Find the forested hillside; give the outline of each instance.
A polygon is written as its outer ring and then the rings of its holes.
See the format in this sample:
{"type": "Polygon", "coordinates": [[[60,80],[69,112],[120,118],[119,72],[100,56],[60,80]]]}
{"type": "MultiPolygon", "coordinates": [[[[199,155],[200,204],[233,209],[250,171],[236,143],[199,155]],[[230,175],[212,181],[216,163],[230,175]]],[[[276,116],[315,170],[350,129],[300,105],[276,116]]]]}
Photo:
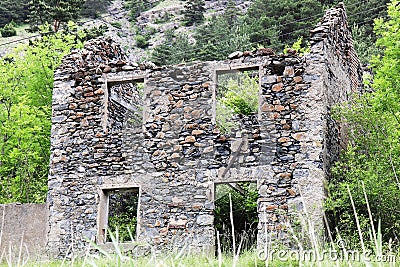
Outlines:
{"type": "MultiPolygon", "coordinates": [[[[21,44],[14,53],[10,53],[0,59],[0,202],[45,202],[46,197],[50,142],[51,95],[53,82],[53,72],[65,54],[72,48],[81,46],[84,40],[105,33],[120,37],[123,42],[122,47],[134,55],[137,61],[150,60],[159,65],[202,60],[224,59],[232,52],[268,47],[280,52],[297,41],[304,47],[308,46],[309,31],[318,21],[325,10],[340,1],[309,0],[299,1],[284,0],[222,1],[160,1],[118,0],[118,9],[109,9],[117,0],[91,1],[69,0],[64,2],[49,0],[33,0],[28,3],[22,0],[1,0],[0,5],[0,49],[23,39],[30,40],[29,44],[21,44]],[[11,39],[20,25],[29,25],[29,29],[38,35],[34,38],[22,36],[11,39]],[[80,24],[91,22],[91,30],[76,29],[76,24],[80,24]],[[131,21],[129,25],[121,23],[122,19],[131,21]]],[[[398,208],[400,191],[400,147],[399,64],[399,1],[393,0],[387,13],[389,0],[347,0],[348,21],[353,33],[354,44],[363,63],[372,65],[374,77],[370,79],[367,88],[370,92],[356,99],[351,108],[347,105],[336,112],[337,119],[349,123],[349,145],[337,167],[329,187],[330,198],[327,206],[331,224],[335,226],[342,225],[342,230],[349,236],[354,236],[356,227],[349,191],[353,194],[356,208],[360,213],[363,230],[367,231],[371,221],[376,229],[380,220],[384,239],[398,238],[400,231],[398,208]],[[365,194],[369,200],[369,211],[366,207],[365,194]]]]}

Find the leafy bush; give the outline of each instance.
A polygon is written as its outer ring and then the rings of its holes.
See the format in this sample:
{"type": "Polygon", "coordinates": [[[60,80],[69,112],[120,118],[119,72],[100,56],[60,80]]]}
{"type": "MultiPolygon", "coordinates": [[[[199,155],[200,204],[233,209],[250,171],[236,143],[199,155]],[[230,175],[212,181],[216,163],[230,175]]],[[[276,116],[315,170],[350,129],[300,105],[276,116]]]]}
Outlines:
{"type": "Polygon", "coordinates": [[[83,29],[81,32],[84,36],[83,40],[88,40],[96,38],[100,36],[103,36],[104,34],[108,29],[108,27],[104,25],[101,25],[97,27],[87,28],[83,29]]]}
{"type": "Polygon", "coordinates": [[[135,39],[137,47],[141,48],[145,48],[149,45],[148,40],[145,36],[141,35],[136,35],[135,39]]]}
{"type": "Polygon", "coordinates": [[[137,191],[124,190],[117,192],[110,192],[109,197],[109,209],[108,226],[108,230],[113,233],[117,232],[119,236],[119,240],[122,242],[133,241],[132,239],[134,238],[136,230],[138,200],[139,196],[137,191]]]}
{"type": "Polygon", "coordinates": [[[249,115],[258,111],[258,77],[252,78],[249,73],[243,72],[245,73],[233,73],[226,75],[220,75],[218,83],[219,96],[217,97],[216,116],[216,121],[217,125],[222,132],[228,132],[237,125],[232,119],[233,115],[236,114],[249,115]]]}
{"type": "Polygon", "coordinates": [[[1,36],[4,37],[9,37],[16,36],[17,33],[15,28],[14,27],[11,23],[10,23],[6,25],[1,29],[0,30],[1,36]]]}
{"type": "Polygon", "coordinates": [[[112,22],[111,25],[116,28],[119,29],[123,28],[122,27],[122,24],[119,22],[112,22]]]}
{"type": "Polygon", "coordinates": [[[258,111],[258,78],[250,78],[248,74],[243,74],[243,78],[239,81],[231,79],[227,85],[227,89],[222,98],[220,99],[221,103],[233,109],[233,112],[237,114],[249,115],[258,111]]]}
{"type": "Polygon", "coordinates": [[[222,102],[217,101],[216,106],[216,123],[218,127],[219,130],[223,133],[227,133],[231,131],[231,129],[232,129],[238,126],[238,124],[236,121],[232,120],[233,113],[232,109],[228,107],[221,103],[222,102]]]}
{"type": "MultiPolygon", "coordinates": [[[[310,42],[305,42],[307,43],[303,44],[303,36],[301,36],[297,41],[293,43],[293,44],[290,48],[298,52],[299,56],[301,56],[305,54],[310,53],[310,42]]],[[[284,51],[285,54],[287,54],[290,46],[286,45],[284,51]]]]}
{"type": "Polygon", "coordinates": [[[367,93],[357,98],[350,104],[339,108],[337,117],[346,125],[349,140],[347,150],[341,155],[341,160],[333,170],[333,177],[329,185],[329,199],[326,204],[331,224],[339,229],[342,235],[354,240],[358,239],[357,228],[349,192],[352,194],[355,208],[358,214],[362,232],[366,234],[367,239],[370,231],[369,222],[371,217],[375,228],[381,223],[382,234],[383,240],[387,242],[391,240],[399,244],[400,228],[400,215],[397,210],[400,205],[400,119],[400,69],[397,63],[399,53],[400,33],[395,25],[400,25],[400,1],[394,0],[389,7],[388,12],[390,20],[386,22],[382,19],[376,21],[375,29],[378,35],[377,45],[384,51],[382,56],[376,57],[373,61],[375,74],[371,85],[373,89],[373,93],[367,93]],[[367,205],[365,193],[369,201],[369,209],[367,205]]]}

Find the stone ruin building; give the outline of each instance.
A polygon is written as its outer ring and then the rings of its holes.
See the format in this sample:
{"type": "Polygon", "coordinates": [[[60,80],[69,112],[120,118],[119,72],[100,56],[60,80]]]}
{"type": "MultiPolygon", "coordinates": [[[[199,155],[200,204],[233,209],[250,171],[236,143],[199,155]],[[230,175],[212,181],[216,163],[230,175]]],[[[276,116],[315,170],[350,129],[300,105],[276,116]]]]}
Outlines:
{"type": "Polygon", "coordinates": [[[267,235],[276,240],[287,239],[287,224],[293,214],[304,213],[317,231],[323,229],[322,204],[325,194],[324,183],[329,177],[330,166],[337,158],[341,143],[341,129],[330,117],[331,106],[349,100],[352,94],[359,91],[362,85],[360,63],[354,50],[343,4],[326,12],[323,19],[311,33],[311,52],[303,58],[293,54],[276,55],[268,49],[261,49],[254,52],[234,53],[229,60],[191,63],[164,67],[157,67],[150,63],[133,66],[127,64],[120,48],[109,40],[100,39],[89,42],[83,50],[77,50],[68,55],[55,73],[51,143],[51,156],[48,198],[49,215],[47,249],[51,255],[65,255],[68,250],[78,252],[86,249],[88,240],[107,245],[107,226],[111,203],[122,199],[110,199],[117,194],[136,194],[138,200],[133,205],[137,212],[135,240],[149,244],[152,248],[169,250],[187,248],[193,251],[213,251],[215,244],[214,215],[215,186],[221,183],[232,184],[243,181],[256,182],[258,191],[258,244],[262,245],[267,235]],[[241,125],[229,134],[222,134],[216,125],[216,106],[219,77],[225,73],[251,71],[258,76],[258,113],[238,119],[241,125]]]}
{"type": "Polygon", "coordinates": [[[122,200],[114,197],[136,195],[138,200],[133,205],[137,213],[135,239],[159,250],[213,251],[215,244],[214,215],[215,187],[219,184],[229,184],[233,186],[240,181],[256,182],[258,191],[257,211],[259,215],[257,243],[263,245],[267,237],[277,240],[285,240],[288,235],[287,225],[292,215],[302,214],[308,217],[316,233],[323,228],[322,204],[325,196],[324,182],[329,178],[330,165],[336,160],[343,141],[343,130],[329,116],[333,105],[347,100],[362,87],[360,63],[354,50],[343,4],[329,10],[311,34],[311,52],[303,57],[292,54],[274,54],[268,49],[232,54],[230,59],[222,61],[198,62],[162,67],[157,67],[148,62],[138,65],[128,65],[121,49],[110,40],[98,39],[89,42],[83,50],[75,50],[65,58],[55,74],[51,139],[51,151],[48,198],[47,251],[51,256],[63,256],[71,252],[82,253],[87,249],[88,240],[106,246],[108,242],[106,229],[111,211],[110,204],[122,200]],[[219,77],[225,73],[251,71],[258,77],[258,113],[237,118],[241,125],[229,134],[222,134],[216,125],[216,106],[219,77]]]}

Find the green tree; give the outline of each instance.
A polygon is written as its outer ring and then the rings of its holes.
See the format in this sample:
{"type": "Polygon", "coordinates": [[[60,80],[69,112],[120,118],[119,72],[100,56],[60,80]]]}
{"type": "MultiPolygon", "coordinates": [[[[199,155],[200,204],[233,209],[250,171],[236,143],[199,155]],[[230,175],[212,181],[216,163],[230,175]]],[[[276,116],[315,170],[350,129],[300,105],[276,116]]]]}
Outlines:
{"type": "Polygon", "coordinates": [[[236,6],[234,1],[233,0],[229,0],[227,4],[227,6],[225,10],[224,15],[225,18],[229,24],[233,24],[237,21],[241,14],[239,10],[236,6]]]}
{"type": "Polygon", "coordinates": [[[22,0],[3,0],[1,1],[0,2],[0,27],[4,27],[5,25],[11,23],[9,22],[13,21],[18,24],[24,23],[29,13],[28,7],[28,3],[26,1],[22,0]]]}
{"type": "Polygon", "coordinates": [[[162,44],[158,46],[153,50],[151,55],[151,59],[155,64],[160,65],[164,65],[175,64],[183,62],[192,61],[194,54],[194,50],[193,45],[189,43],[187,35],[183,34],[175,34],[171,29],[165,33],[165,40],[162,44]]]}
{"type": "Polygon", "coordinates": [[[184,25],[187,26],[191,26],[195,24],[199,24],[203,22],[204,20],[204,13],[205,9],[204,4],[205,6],[204,0],[186,0],[184,7],[185,8],[183,12],[184,16],[184,25]]]}
{"type": "Polygon", "coordinates": [[[67,0],[63,1],[55,0],[32,0],[29,2],[30,12],[29,21],[33,29],[37,29],[41,25],[48,23],[53,25],[53,31],[57,32],[62,24],[72,20],[73,21],[79,17],[79,13],[84,1],[80,0],[67,0]]]}
{"type": "Polygon", "coordinates": [[[130,17],[132,21],[135,21],[138,16],[143,12],[148,10],[157,5],[159,1],[139,0],[125,0],[124,3],[124,5],[125,9],[129,10],[130,14],[130,17]]]}
{"type": "Polygon", "coordinates": [[[111,1],[109,0],[86,0],[83,5],[80,11],[80,15],[84,17],[91,18],[96,18],[100,16],[101,14],[106,12],[109,5],[111,1]]]}
{"type": "MultiPolygon", "coordinates": [[[[372,86],[373,92],[364,94],[353,101],[351,107],[346,106],[339,109],[339,118],[348,125],[348,133],[349,143],[347,149],[342,155],[341,160],[334,169],[334,175],[329,187],[329,198],[327,205],[332,224],[338,227],[341,234],[356,238],[357,229],[351,203],[347,189],[350,189],[361,224],[363,233],[368,233],[371,229],[363,187],[367,196],[375,229],[380,221],[383,237],[386,242],[400,236],[400,217],[398,210],[400,203],[400,103],[400,68],[397,63],[400,57],[400,34],[398,30],[400,23],[400,4],[399,0],[393,0],[388,9],[389,20],[378,19],[375,24],[375,30],[378,36],[377,45],[384,53],[380,56],[376,56],[373,60],[373,69],[375,73],[373,80],[368,86],[372,86]]],[[[364,239],[370,239],[367,234],[364,239]]]]}
{"type": "Polygon", "coordinates": [[[17,202],[44,202],[47,191],[47,179],[49,166],[51,115],[51,107],[54,69],[61,63],[62,57],[77,45],[76,36],[57,33],[58,34],[45,36],[30,45],[22,45],[15,52],[0,60],[0,197],[0,203],[17,202]]]}
{"type": "Polygon", "coordinates": [[[211,18],[211,20],[198,28],[193,35],[195,40],[194,48],[196,52],[196,59],[205,60],[218,60],[225,59],[231,52],[238,51],[251,50],[252,46],[249,41],[249,35],[247,31],[247,25],[239,17],[234,21],[230,21],[231,17],[227,17],[222,15],[211,18]]]}
{"type": "Polygon", "coordinates": [[[309,31],[316,23],[318,19],[322,16],[323,6],[321,1],[313,0],[298,1],[282,0],[255,0],[250,7],[246,15],[245,20],[249,26],[248,30],[250,41],[265,46],[269,46],[278,49],[283,49],[285,44],[294,43],[299,37],[303,36],[305,41],[308,36],[309,31]]]}
{"type": "Polygon", "coordinates": [[[155,48],[151,56],[151,60],[157,64],[161,65],[168,64],[176,64],[184,61],[203,60],[218,60],[225,59],[231,52],[238,51],[251,50],[252,46],[249,41],[249,35],[247,31],[247,26],[241,16],[231,16],[230,14],[237,14],[237,11],[230,12],[228,8],[224,14],[212,17],[205,23],[195,29],[194,33],[190,37],[187,33],[181,34],[176,34],[172,31],[167,32],[164,43],[155,48]],[[192,38],[193,42],[188,41],[192,38]]]}

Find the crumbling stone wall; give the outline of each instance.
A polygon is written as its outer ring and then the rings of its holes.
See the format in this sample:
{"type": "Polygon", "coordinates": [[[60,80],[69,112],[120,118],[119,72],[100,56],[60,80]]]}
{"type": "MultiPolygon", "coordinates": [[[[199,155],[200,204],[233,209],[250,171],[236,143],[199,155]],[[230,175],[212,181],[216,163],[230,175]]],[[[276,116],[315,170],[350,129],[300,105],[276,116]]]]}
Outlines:
{"type": "Polygon", "coordinates": [[[302,156],[297,159],[297,169],[293,174],[293,182],[302,191],[303,211],[307,210],[307,218],[311,219],[310,223],[317,233],[321,233],[323,227],[322,204],[325,197],[325,184],[329,179],[331,166],[337,160],[340,149],[346,146],[346,129],[344,125],[338,125],[331,117],[331,110],[334,105],[351,99],[352,95],[360,93],[362,89],[362,70],[360,62],[354,49],[351,33],[348,27],[345,6],[341,3],[336,7],[327,11],[324,17],[315,29],[311,31],[311,53],[306,56],[306,67],[304,79],[309,85],[309,90],[304,96],[304,100],[300,107],[306,115],[301,123],[303,127],[304,135],[300,143],[302,156]]]}
{"type": "Polygon", "coordinates": [[[214,187],[217,182],[256,181],[259,192],[258,207],[259,214],[258,241],[260,246],[265,242],[265,228],[273,239],[288,240],[287,227],[292,214],[306,211],[318,231],[322,224],[322,203],[324,195],[323,181],[328,177],[330,165],[339,152],[338,127],[330,118],[330,109],[333,104],[348,100],[350,93],[358,90],[360,85],[360,66],[353,49],[343,5],[327,12],[324,19],[313,33],[311,53],[303,58],[293,55],[276,55],[268,49],[233,54],[231,59],[219,62],[198,62],[158,68],[150,63],[130,66],[119,48],[109,40],[100,39],[89,42],[82,51],[74,50],[56,71],[53,96],[52,141],[48,199],[49,217],[48,250],[51,255],[62,256],[69,252],[83,252],[87,244],[86,238],[101,243],[107,215],[104,189],[138,187],[140,192],[136,240],[146,242],[158,249],[178,250],[184,247],[193,251],[211,251],[214,246],[214,187]],[[215,125],[215,94],[218,72],[255,69],[259,72],[259,114],[241,118],[241,126],[230,134],[222,134],[215,125]],[[140,91],[136,85],[144,81],[144,92],[140,91]]]}

